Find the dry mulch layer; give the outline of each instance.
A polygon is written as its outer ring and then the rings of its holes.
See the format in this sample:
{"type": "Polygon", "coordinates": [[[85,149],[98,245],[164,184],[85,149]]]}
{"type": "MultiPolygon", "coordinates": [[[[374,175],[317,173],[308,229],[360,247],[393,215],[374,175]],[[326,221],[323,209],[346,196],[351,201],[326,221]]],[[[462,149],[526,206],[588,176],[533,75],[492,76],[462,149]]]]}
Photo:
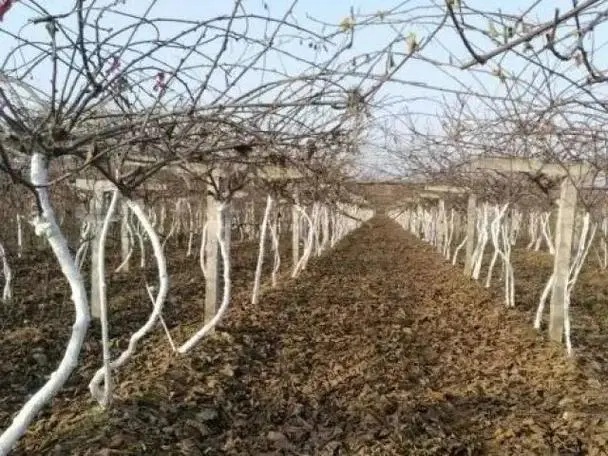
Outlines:
{"type": "MultiPolygon", "coordinates": [[[[463,277],[458,271],[387,218],[376,218],[342,241],[332,252],[314,261],[298,280],[285,280],[275,289],[266,288],[258,306],[248,305],[246,283],[238,284],[232,309],[215,335],[203,341],[190,355],[178,358],[171,353],[160,329],[140,349],[134,360],[117,376],[117,397],[110,411],[100,411],[86,395],[86,364],[21,442],[15,454],[99,455],[142,454],[212,455],[608,455],[608,392],[601,382],[534,331],[520,313],[503,310],[501,299],[463,277]]],[[[183,339],[197,321],[189,306],[200,308],[200,285],[181,280],[174,305],[181,307],[180,318],[192,318],[190,325],[175,326],[174,336],[183,339]]]]}

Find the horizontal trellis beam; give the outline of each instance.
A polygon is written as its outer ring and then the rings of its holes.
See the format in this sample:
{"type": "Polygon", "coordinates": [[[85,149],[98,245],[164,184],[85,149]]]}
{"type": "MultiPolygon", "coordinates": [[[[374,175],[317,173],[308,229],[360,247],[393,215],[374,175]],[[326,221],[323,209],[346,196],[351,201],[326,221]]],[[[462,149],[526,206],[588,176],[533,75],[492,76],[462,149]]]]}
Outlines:
{"type": "MultiPolygon", "coordinates": [[[[306,177],[301,171],[294,167],[288,166],[266,165],[257,166],[253,165],[250,175],[252,177],[258,176],[270,181],[279,180],[297,180],[306,177]]],[[[185,172],[189,172],[201,175],[211,173],[217,177],[221,177],[229,172],[222,170],[221,164],[217,166],[213,166],[203,163],[198,163],[186,162],[182,164],[168,164],[163,168],[173,173],[179,174],[185,172]]],[[[141,157],[135,156],[125,161],[130,165],[146,165],[155,164],[154,160],[147,157],[141,157]]]]}
{"type": "Polygon", "coordinates": [[[466,194],[470,191],[463,187],[450,186],[446,185],[425,185],[424,190],[428,192],[441,193],[466,194]]]}
{"type": "MultiPolygon", "coordinates": [[[[81,190],[89,191],[94,192],[104,192],[111,191],[115,189],[115,184],[109,180],[103,179],[88,179],[80,178],[75,181],[73,185],[77,188],[81,190]]],[[[167,189],[167,186],[163,184],[151,183],[147,182],[143,184],[142,188],[146,190],[153,191],[163,191],[167,189]]]]}
{"type": "Polygon", "coordinates": [[[469,170],[491,170],[505,172],[543,174],[552,177],[561,177],[570,176],[576,179],[586,176],[592,169],[591,165],[584,163],[566,163],[562,164],[552,163],[546,163],[538,159],[517,157],[479,157],[472,160],[468,165],[469,170]]]}
{"type": "Polygon", "coordinates": [[[423,192],[418,194],[419,198],[428,199],[440,199],[441,197],[440,195],[436,193],[427,192],[423,192]]]}

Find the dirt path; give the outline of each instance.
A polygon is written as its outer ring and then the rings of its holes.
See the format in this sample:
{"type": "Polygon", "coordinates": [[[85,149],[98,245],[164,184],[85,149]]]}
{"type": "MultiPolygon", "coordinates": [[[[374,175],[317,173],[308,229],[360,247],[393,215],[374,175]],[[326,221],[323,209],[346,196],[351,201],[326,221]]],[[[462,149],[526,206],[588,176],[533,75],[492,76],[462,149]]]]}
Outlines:
{"type": "Polygon", "coordinates": [[[161,345],[136,359],[137,368],[120,380],[120,394],[126,397],[109,414],[90,411],[82,400],[74,402],[72,409],[57,410],[34,429],[20,449],[21,454],[87,454],[374,455],[469,455],[473,454],[520,455],[607,454],[608,424],[602,417],[608,405],[608,393],[597,380],[586,377],[557,350],[534,333],[516,314],[503,311],[501,304],[387,219],[375,219],[342,242],[335,251],[312,264],[299,280],[266,292],[257,308],[246,306],[244,296],[237,297],[220,335],[206,342],[187,359],[174,360],[161,345]]]}

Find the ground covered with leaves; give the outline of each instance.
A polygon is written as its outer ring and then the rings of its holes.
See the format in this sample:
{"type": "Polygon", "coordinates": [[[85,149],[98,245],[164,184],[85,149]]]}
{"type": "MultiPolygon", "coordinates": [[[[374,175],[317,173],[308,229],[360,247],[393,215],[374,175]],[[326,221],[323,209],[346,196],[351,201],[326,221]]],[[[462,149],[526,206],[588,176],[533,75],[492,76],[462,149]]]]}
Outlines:
{"type": "MultiPolygon", "coordinates": [[[[607,454],[608,450],[608,424],[604,413],[608,406],[608,391],[592,372],[566,359],[560,347],[554,347],[531,328],[523,313],[505,311],[500,298],[463,277],[460,272],[388,219],[376,218],[340,243],[334,251],[314,261],[298,280],[284,280],[277,289],[266,288],[258,306],[247,305],[248,288],[243,270],[231,311],[217,332],[184,358],[173,355],[159,330],[117,378],[117,398],[111,410],[101,411],[91,404],[77,372],[66,389],[21,442],[15,454],[100,455],[125,454],[244,455],[527,455],[607,454]]],[[[182,279],[169,307],[178,306],[181,319],[192,318],[189,324],[174,327],[177,339],[192,331],[197,318],[185,309],[200,305],[201,285],[182,279]]]]}
{"type": "MultiPolygon", "coordinates": [[[[593,371],[594,375],[606,379],[608,375],[608,354],[606,350],[608,343],[608,270],[603,270],[599,267],[597,259],[592,250],[588,256],[572,293],[570,313],[573,350],[578,363],[593,371]]],[[[520,249],[515,251],[514,260],[516,279],[516,292],[518,309],[527,313],[529,321],[533,321],[542,292],[551,274],[553,265],[553,256],[544,252],[537,252],[520,249]]],[[[545,311],[544,328],[548,325],[548,314],[549,300],[547,300],[545,311]]]]}

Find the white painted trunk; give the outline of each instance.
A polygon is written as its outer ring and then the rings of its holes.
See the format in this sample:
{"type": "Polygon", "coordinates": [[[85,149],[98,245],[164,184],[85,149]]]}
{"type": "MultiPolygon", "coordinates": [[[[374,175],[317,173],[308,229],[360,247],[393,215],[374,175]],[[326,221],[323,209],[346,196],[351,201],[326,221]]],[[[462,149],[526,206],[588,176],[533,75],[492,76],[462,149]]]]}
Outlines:
{"type": "Polygon", "coordinates": [[[272,283],[273,288],[277,286],[277,278],[281,263],[280,252],[280,247],[278,223],[276,215],[272,222],[270,225],[270,230],[274,255],[274,259],[272,273],[271,277],[272,283]]]}
{"type": "Polygon", "coordinates": [[[129,219],[130,215],[130,212],[127,205],[123,203],[122,214],[123,220],[121,220],[121,251],[122,261],[120,265],[116,268],[115,273],[123,271],[126,272],[129,270],[129,262],[134,251],[135,235],[129,219]],[[125,239],[123,237],[125,233],[122,233],[123,228],[126,232],[126,252],[124,248],[125,239]]]}
{"type": "MultiPolygon", "coordinates": [[[[177,200],[179,201],[176,204],[175,211],[173,212],[173,216],[171,224],[169,230],[162,243],[162,247],[164,248],[169,239],[175,234],[178,224],[178,214],[180,206],[181,200],[177,200]]],[[[165,207],[163,204],[163,208],[165,207]]]]}
{"type": "Polygon", "coordinates": [[[2,298],[3,301],[6,302],[12,299],[12,271],[10,267],[4,246],[0,242],[0,258],[2,262],[4,280],[4,284],[2,298]]]}
{"type": "MultiPolygon", "coordinates": [[[[133,354],[137,344],[155,325],[161,313],[169,288],[169,279],[167,271],[166,258],[159,238],[152,226],[150,221],[141,206],[133,201],[127,199],[126,201],[130,209],[136,217],[141,226],[146,232],[151,243],[158,269],[159,287],[152,312],[145,324],[140,328],[131,336],[127,349],[114,361],[110,363],[111,368],[114,370],[122,366],[133,354]]],[[[88,387],[92,389],[99,387],[104,377],[104,368],[97,370],[88,387]]]]}
{"type": "Polygon", "coordinates": [[[302,270],[304,270],[313,251],[314,245],[314,225],[313,221],[303,208],[296,206],[301,214],[303,215],[308,224],[307,236],[304,247],[302,255],[292,273],[292,279],[298,276],[302,270]]]}
{"type": "Polygon", "coordinates": [[[187,251],[186,256],[189,257],[192,255],[194,234],[196,230],[195,223],[195,219],[190,201],[186,201],[185,204],[187,209],[188,217],[188,238],[187,251]]]}
{"type": "Polygon", "coordinates": [[[478,280],[480,276],[482,263],[483,263],[483,258],[488,239],[488,204],[483,205],[481,220],[479,228],[479,237],[477,247],[475,254],[474,266],[472,274],[472,279],[478,280]]]}
{"type": "Polygon", "coordinates": [[[17,252],[18,258],[22,258],[23,246],[23,232],[21,219],[21,215],[19,213],[16,217],[17,227],[17,245],[18,249],[17,252]]]}
{"type": "MultiPolygon", "coordinates": [[[[224,282],[222,302],[219,308],[213,317],[198,331],[191,338],[178,348],[179,354],[184,354],[191,350],[204,336],[212,331],[225,313],[230,303],[231,287],[231,272],[230,253],[227,249],[227,244],[226,239],[231,233],[226,233],[225,224],[220,223],[217,237],[221,256],[223,264],[223,276],[224,282]]],[[[223,212],[225,209],[225,204],[218,204],[218,216],[219,220],[223,220],[223,212]]]]}
{"type": "MultiPolygon", "coordinates": [[[[159,315],[159,319],[169,342],[171,348],[173,352],[177,352],[177,348],[174,342],[169,330],[161,313],[159,315]]],[[[150,299],[151,304],[153,309],[155,302],[154,291],[154,287],[146,285],[146,290],[150,299]]]]}
{"type": "Polygon", "coordinates": [[[268,229],[268,224],[271,210],[274,202],[272,197],[268,194],[267,201],[260,230],[260,236],[259,247],[252,294],[251,303],[255,305],[259,303],[259,297],[264,256],[266,244],[266,236],[268,229]]]}
{"type": "Polygon", "coordinates": [[[119,196],[118,188],[113,191],[111,201],[102,225],[99,237],[98,256],[98,278],[101,332],[102,334],[102,348],[104,380],[104,386],[103,390],[99,388],[97,384],[91,383],[90,387],[90,391],[94,399],[100,404],[102,408],[106,408],[110,405],[112,397],[112,374],[110,364],[111,360],[109,334],[109,327],[107,303],[107,287],[105,273],[105,246],[111,220],[115,212],[119,196]]]}
{"type": "Polygon", "coordinates": [[[123,271],[128,273],[129,269],[129,261],[133,251],[133,235],[129,219],[130,214],[127,205],[122,201],[121,206],[120,233],[121,245],[121,263],[115,272],[123,271]]]}
{"type": "Polygon", "coordinates": [[[81,227],[80,234],[80,244],[75,257],[75,261],[78,267],[78,270],[81,271],[87,256],[88,251],[90,243],[89,237],[90,235],[92,225],[86,220],[84,220],[81,227]]]}
{"type": "Polygon", "coordinates": [[[78,363],[78,359],[90,319],[85,283],[72,256],[66,239],[59,227],[50,199],[48,188],[48,164],[47,159],[42,153],[33,153],[31,160],[31,184],[35,185],[41,212],[33,221],[36,233],[47,240],[70,286],[75,309],[75,320],[72,328],[72,332],[64,355],[57,369],[52,373],[47,381],[25,404],[13,419],[12,423],[0,436],[0,455],[6,455],[13,447],[17,441],[26,431],[29,425],[39,412],[57,393],[67,380],[78,363]]]}
{"type": "Polygon", "coordinates": [[[547,282],[539,300],[539,305],[538,305],[534,323],[534,329],[540,329],[542,321],[542,318],[546,302],[552,289],[554,280],[554,275],[552,274],[547,282]]]}
{"type": "Polygon", "coordinates": [[[454,252],[452,261],[452,265],[456,265],[458,255],[461,250],[465,245],[467,242],[467,236],[465,235],[462,241],[456,248],[454,252]]]}
{"type": "Polygon", "coordinates": [[[511,261],[512,239],[509,230],[509,226],[506,224],[502,226],[502,235],[503,249],[499,252],[502,258],[504,267],[504,279],[505,303],[507,307],[515,307],[515,290],[514,285],[515,283],[513,267],[511,261]]]}
{"type": "Polygon", "coordinates": [[[591,228],[591,233],[589,233],[590,227],[590,214],[586,213],[583,218],[582,225],[578,240],[578,245],[574,260],[570,270],[568,284],[566,290],[565,309],[564,332],[565,342],[568,355],[572,355],[573,353],[571,338],[571,326],[569,309],[571,300],[572,291],[578,279],[581,270],[596,233],[597,226],[595,223],[591,228]]]}

